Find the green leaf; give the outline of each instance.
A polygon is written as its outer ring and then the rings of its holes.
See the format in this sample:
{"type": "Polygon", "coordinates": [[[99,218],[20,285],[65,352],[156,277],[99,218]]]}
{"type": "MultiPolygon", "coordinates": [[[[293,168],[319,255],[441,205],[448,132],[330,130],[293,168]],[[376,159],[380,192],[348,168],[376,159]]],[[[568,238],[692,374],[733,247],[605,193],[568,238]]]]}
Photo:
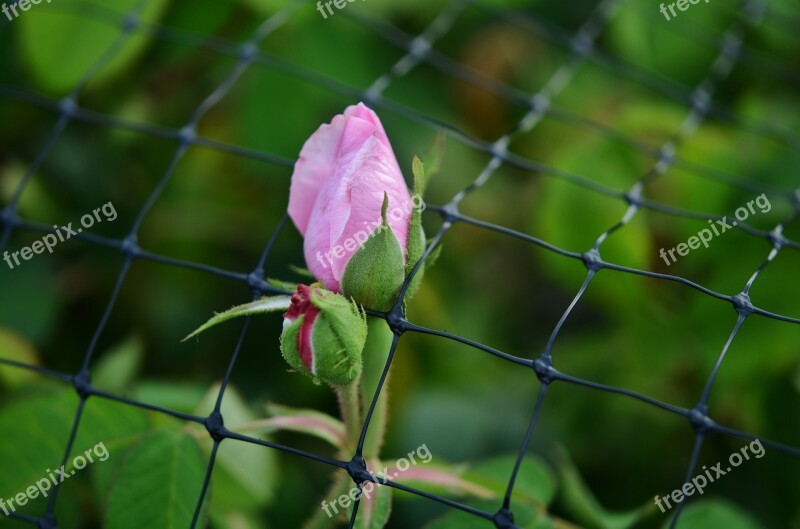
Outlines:
{"type": "MultiPolygon", "coordinates": [[[[154,414],[133,406],[101,398],[93,398],[86,402],[79,430],[76,437],[75,446],[75,451],[82,451],[103,440],[109,449],[118,444],[122,445],[143,435],[152,428],[154,414]]],[[[72,389],[65,392],[72,394],[72,389]]],[[[74,409],[70,417],[74,416],[74,409]]]]}
{"type": "MultiPolygon", "coordinates": [[[[705,500],[691,503],[687,505],[682,514],[678,526],[682,529],[705,529],[714,528],[737,529],[760,529],[764,527],[748,513],[737,506],[721,500],[705,500]]],[[[661,527],[665,529],[669,528],[670,520],[667,520],[661,527]]]]}
{"type": "MultiPolygon", "coordinates": [[[[492,529],[496,527],[494,523],[481,517],[458,510],[451,511],[427,525],[424,529],[492,529]]],[[[556,526],[553,520],[545,512],[521,505],[514,505],[513,509],[515,526],[524,529],[552,529],[556,526]]],[[[500,506],[497,501],[481,501],[470,504],[487,512],[496,512],[500,506]]],[[[570,525],[562,526],[577,529],[577,527],[570,525]]]]}
{"type": "Polygon", "coordinates": [[[155,414],[121,403],[99,398],[92,398],[86,404],[72,455],[82,454],[88,449],[93,449],[96,455],[98,451],[103,455],[103,447],[108,453],[108,460],[91,465],[92,485],[98,505],[106,503],[111,484],[118,474],[121,467],[125,460],[128,449],[144,435],[153,428],[155,414]],[[100,441],[104,445],[97,447],[100,441]]]}
{"type": "Polygon", "coordinates": [[[238,0],[238,3],[249,7],[258,13],[264,15],[271,15],[286,5],[280,0],[238,0]]]}
{"type": "Polygon", "coordinates": [[[93,382],[98,388],[112,392],[117,392],[127,389],[137,376],[141,368],[144,354],[144,345],[140,337],[134,335],[110,349],[91,369],[93,382]]]}
{"type": "Polygon", "coordinates": [[[635,64],[647,64],[650,68],[678,82],[692,86],[704,78],[708,68],[717,54],[716,50],[699,46],[688,38],[676,38],[672,25],[685,23],[689,18],[694,19],[689,22],[721,34],[731,21],[731,11],[718,4],[704,2],[691,8],[686,14],[676,11],[680,16],[676,22],[667,8],[668,20],[658,9],[658,4],[634,5],[626,5],[614,19],[609,32],[610,43],[621,57],[635,64]]]}
{"type": "Polygon", "coordinates": [[[627,529],[652,512],[653,505],[649,503],[638,509],[624,512],[616,512],[608,511],[600,504],[586,484],[565,449],[559,449],[556,453],[557,469],[562,482],[561,493],[561,501],[566,511],[576,520],[590,528],[607,529],[627,529]]]}
{"type": "Polygon", "coordinates": [[[209,512],[211,526],[215,529],[266,529],[266,526],[262,520],[263,516],[257,512],[239,511],[220,512],[216,511],[212,508],[209,512]]]}
{"type": "MultiPolygon", "coordinates": [[[[119,24],[110,24],[106,21],[86,16],[79,11],[68,11],[43,3],[33,6],[31,12],[22,14],[16,22],[20,28],[18,36],[23,58],[22,63],[27,66],[40,86],[48,92],[65,93],[74,88],[87,72],[110,50],[121,34],[119,24]]],[[[151,36],[146,32],[134,31],[114,53],[110,61],[93,74],[90,80],[92,85],[100,84],[123,72],[140,56],[151,41],[151,36]]],[[[169,0],[153,0],[144,4],[143,10],[139,15],[142,22],[157,23],[166,9],[169,0]]],[[[103,3],[103,7],[119,13],[127,13],[136,4],[136,0],[108,0],[103,3]]]]}
{"type": "MultiPolygon", "coordinates": [[[[13,394],[12,399],[0,412],[0,431],[8,432],[0,446],[0,473],[3,477],[0,487],[0,498],[11,497],[47,476],[48,471],[60,466],[78,406],[78,399],[74,390],[53,387],[48,383],[38,383],[27,387],[26,391],[13,394]]],[[[73,469],[73,458],[78,455],[86,456],[86,450],[95,450],[93,456],[94,462],[80,472],[105,471],[123,460],[125,443],[137,438],[147,431],[151,425],[149,414],[137,408],[99,398],[93,398],[86,402],[80,426],[74,444],[74,449],[66,464],[66,471],[73,469]],[[97,455],[103,455],[103,445],[109,454],[106,461],[101,461],[97,455]]],[[[43,503],[48,501],[41,496],[32,503],[43,503]]]]}
{"type": "Polygon", "coordinates": [[[5,498],[12,497],[46,475],[46,470],[58,467],[63,456],[78,401],[76,393],[37,384],[29,389],[37,391],[30,394],[20,394],[0,411],[0,431],[7,432],[0,446],[0,475],[4,477],[0,483],[0,497],[5,498]]]}
{"type": "Polygon", "coordinates": [[[125,439],[120,439],[103,443],[110,455],[109,459],[101,464],[93,465],[91,469],[92,483],[92,490],[94,494],[94,505],[106,505],[108,500],[110,490],[112,485],[117,478],[124,463],[129,449],[137,444],[139,437],[132,437],[125,439]]]}
{"type": "MultiPolygon", "coordinates": [[[[14,361],[36,366],[40,365],[38,355],[34,348],[26,339],[9,329],[0,328],[0,358],[14,361]]],[[[38,374],[32,371],[22,368],[0,364],[0,383],[9,388],[15,388],[37,378],[38,374]]]]}
{"type": "MultiPolygon", "coordinates": [[[[555,495],[556,485],[556,480],[552,472],[546,464],[537,457],[529,455],[523,459],[516,481],[512,498],[514,502],[522,502],[530,506],[540,506],[549,505],[555,495]]],[[[505,494],[509,478],[516,462],[517,455],[508,455],[485,460],[475,464],[464,475],[464,479],[494,490],[501,495],[505,494]]]]}
{"type": "Polygon", "coordinates": [[[389,201],[385,194],[382,210],[383,223],[359,250],[354,253],[348,263],[341,281],[342,293],[360,305],[374,310],[385,311],[390,310],[396,300],[398,291],[405,279],[403,251],[397,238],[387,224],[385,213],[389,201]]]}
{"type": "Polygon", "coordinates": [[[133,397],[139,401],[186,413],[191,413],[202,399],[207,391],[207,385],[194,382],[171,380],[146,380],[136,385],[133,391],[133,397]]]}
{"type": "Polygon", "coordinates": [[[190,525],[201,490],[206,472],[207,458],[203,456],[194,438],[188,434],[165,430],[160,430],[149,435],[131,450],[110,492],[107,517],[104,527],[108,529],[139,529],[143,527],[157,527],[163,529],[184,529],[190,525]]]}
{"type": "MultiPolygon", "coordinates": [[[[530,209],[533,219],[532,233],[551,244],[570,251],[583,252],[589,250],[602,232],[618,223],[626,213],[627,205],[619,199],[606,197],[563,179],[546,178],[537,189],[536,204],[530,209]]],[[[619,191],[627,191],[636,180],[630,175],[637,174],[636,159],[616,145],[591,137],[581,141],[581,156],[574,156],[574,148],[557,149],[550,157],[553,166],[591,178],[601,184],[619,191]],[[598,167],[608,168],[598,178],[598,167]]],[[[601,255],[606,261],[642,269],[650,269],[652,259],[658,258],[648,225],[639,218],[608,238],[601,248],[601,255]]],[[[634,285],[643,288],[646,283],[643,278],[633,277],[627,282],[614,281],[593,283],[591,291],[621,311],[641,311],[635,302],[639,291],[634,285]]],[[[533,249],[549,277],[568,288],[574,288],[584,280],[587,269],[578,262],[571,262],[557,253],[533,249]]]]}
{"type": "MultiPolygon", "coordinates": [[[[27,261],[24,266],[14,268],[13,273],[0,273],[0,289],[4,300],[14,300],[14,303],[0,303],[0,321],[6,326],[37,342],[46,340],[55,329],[57,317],[64,303],[58,289],[55,272],[57,267],[47,259],[27,261]],[[30,296],[31,289],[41,289],[37,296],[30,296]]],[[[0,175],[0,181],[4,176],[0,175]]]]}
{"type": "MultiPolygon", "coordinates": [[[[438,465],[433,467],[419,466],[405,472],[397,479],[404,480],[426,482],[448,487],[449,491],[464,495],[482,498],[478,500],[470,500],[466,504],[492,512],[496,512],[505,493],[510,475],[516,461],[516,455],[507,455],[480,462],[465,472],[460,467],[443,468],[438,465]]],[[[553,500],[556,486],[555,479],[549,468],[538,458],[529,455],[522,462],[512,497],[512,505],[517,526],[527,529],[543,529],[553,527],[553,521],[546,513],[545,507],[553,500]]],[[[449,513],[428,525],[425,529],[490,529],[495,524],[478,517],[460,511],[449,513]]],[[[430,490],[430,486],[423,489],[430,490]]]]}
{"type": "Polygon", "coordinates": [[[238,317],[271,312],[278,312],[287,310],[291,303],[291,296],[276,296],[274,297],[267,297],[245,304],[234,307],[222,313],[218,313],[207,322],[186,337],[182,341],[184,342],[196,336],[206,330],[222,322],[238,317]]]}
{"type": "Polygon", "coordinates": [[[316,509],[312,517],[303,525],[303,529],[333,529],[340,525],[339,522],[344,522],[346,510],[340,508],[331,504],[334,500],[344,494],[349,494],[354,485],[352,479],[345,473],[339,472],[334,477],[333,483],[327,490],[323,497],[321,504],[322,508],[316,509]],[[328,509],[323,508],[328,504],[328,509]]]}
{"type": "MultiPolygon", "coordinates": [[[[212,498],[212,509],[226,511],[263,507],[272,499],[277,477],[275,452],[253,444],[234,441],[222,444],[218,451],[214,474],[215,493],[212,498]]],[[[221,410],[226,426],[233,431],[239,431],[239,425],[253,424],[258,418],[250,409],[235,387],[228,385],[221,406],[221,410]]],[[[214,408],[220,388],[220,384],[215,384],[208,391],[204,399],[196,408],[193,413],[200,416],[208,416],[214,408]]],[[[213,444],[205,429],[194,424],[202,448],[206,456],[210,456],[213,444]]]]}
{"type": "Polygon", "coordinates": [[[470,496],[482,499],[496,499],[501,497],[502,493],[497,487],[489,488],[481,484],[477,484],[462,477],[466,469],[464,465],[427,464],[423,466],[413,467],[399,474],[394,480],[400,483],[424,490],[433,494],[449,496],[470,496]]]}
{"type": "Polygon", "coordinates": [[[326,441],[336,448],[343,448],[346,441],[346,434],[344,425],[341,421],[321,412],[310,410],[286,407],[270,403],[265,406],[271,418],[257,421],[239,428],[234,427],[230,429],[242,433],[246,433],[250,431],[265,431],[269,432],[281,430],[298,432],[314,436],[326,441]]]}
{"type": "MultiPolygon", "coordinates": [[[[429,464],[415,466],[399,474],[396,480],[413,486],[424,486],[424,490],[431,490],[431,484],[439,492],[452,495],[469,496],[485,500],[502,498],[505,494],[511,472],[516,461],[516,455],[507,455],[486,460],[469,467],[463,465],[429,464]]],[[[552,472],[543,461],[533,456],[528,456],[523,461],[516,481],[512,500],[516,503],[536,508],[542,508],[550,503],[555,495],[556,483],[552,472]]]]}
{"type": "Polygon", "coordinates": [[[380,486],[375,484],[371,487],[366,483],[366,489],[362,489],[362,496],[356,521],[354,525],[354,529],[382,529],[388,522],[391,513],[392,497],[392,488],[387,486],[380,486]]]}

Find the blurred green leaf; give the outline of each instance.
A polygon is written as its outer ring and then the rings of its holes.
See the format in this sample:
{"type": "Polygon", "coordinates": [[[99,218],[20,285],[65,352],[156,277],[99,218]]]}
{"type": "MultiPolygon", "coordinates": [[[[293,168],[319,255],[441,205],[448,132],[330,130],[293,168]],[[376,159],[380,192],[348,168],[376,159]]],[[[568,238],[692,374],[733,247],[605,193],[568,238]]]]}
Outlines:
{"type": "Polygon", "coordinates": [[[315,509],[313,514],[302,527],[305,529],[332,529],[338,525],[337,519],[342,522],[346,521],[347,510],[343,509],[337,504],[333,504],[334,500],[342,495],[349,495],[354,485],[352,479],[347,475],[343,473],[337,473],[334,477],[331,485],[323,496],[323,503],[320,509],[315,509]],[[330,505],[327,510],[324,508],[326,504],[330,505]]]}
{"type": "MultiPolygon", "coordinates": [[[[708,529],[713,528],[736,529],[760,529],[764,528],[751,515],[739,507],[722,500],[704,500],[688,504],[683,511],[678,526],[682,529],[708,529]]],[[[670,519],[662,525],[662,529],[667,529],[670,523],[670,519]]]]}
{"type": "Polygon", "coordinates": [[[93,384],[101,389],[113,392],[119,392],[127,389],[139,374],[144,356],[144,345],[140,336],[132,335],[122,342],[116,345],[103,355],[91,370],[93,384]]]}
{"type": "Polygon", "coordinates": [[[186,413],[191,413],[203,398],[208,390],[208,386],[198,382],[148,380],[137,384],[133,392],[133,396],[136,400],[150,404],[186,413]]]}
{"type": "Polygon", "coordinates": [[[238,511],[233,511],[222,513],[214,511],[212,507],[209,514],[211,525],[214,529],[268,529],[266,523],[261,520],[262,516],[257,513],[238,511]]]}
{"type": "MultiPolygon", "coordinates": [[[[425,529],[492,529],[496,527],[494,522],[475,515],[458,510],[452,510],[445,515],[425,526],[425,529]]],[[[515,525],[523,529],[552,529],[556,526],[554,520],[544,512],[522,505],[513,506],[515,525]]],[[[496,513],[499,507],[498,502],[490,502],[484,501],[470,504],[489,513],[496,513]]],[[[565,526],[574,529],[580,529],[576,526],[570,524],[565,526]]]]}
{"type": "Polygon", "coordinates": [[[648,505],[636,510],[624,512],[612,512],[607,510],[600,504],[586,484],[565,450],[561,449],[556,452],[557,468],[562,484],[560,497],[565,509],[575,519],[590,528],[605,529],[628,529],[654,509],[655,505],[648,505]]]}
{"type": "MultiPolygon", "coordinates": [[[[533,456],[528,456],[523,460],[515,484],[512,500],[516,524],[526,529],[542,529],[552,527],[552,521],[545,512],[545,506],[551,502],[555,494],[556,486],[555,478],[545,463],[533,456]]],[[[516,455],[507,455],[478,462],[461,476],[460,480],[470,484],[471,493],[487,491],[495,495],[496,499],[490,500],[466,501],[468,505],[474,506],[490,512],[497,512],[506,491],[510,475],[516,461],[516,455]]],[[[481,518],[459,511],[453,511],[427,526],[426,529],[489,529],[495,525],[481,518]]],[[[410,469],[407,473],[420,473],[424,474],[426,469],[410,469]]],[[[462,486],[462,492],[466,489],[462,486]]]]}
{"type": "MultiPolygon", "coordinates": [[[[0,274],[0,291],[5,299],[15,301],[11,303],[0,303],[0,321],[36,343],[44,339],[51,330],[61,307],[61,290],[57,284],[52,264],[46,258],[22,263],[9,272],[0,274]],[[30,293],[36,291],[36,296],[30,293]]],[[[0,262],[1,266],[6,267],[5,262],[0,262]]]]}
{"type": "MultiPolygon", "coordinates": [[[[0,411],[0,431],[13,432],[0,445],[0,474],[3,478],[0,488],[0,497],[9,497],[28,487],[47,475],[48,469],[58,468],[63,457],[78,405],[78,398],[73,389],[58,389],[42,384],[36,384],[21,392],[15,393],[9,404],[0,411]]],[[[66,464],[66,470],[73,468],[72,458],[79,455],[103,442],[112,462],[96,461],[90,468],[113,465],[123,459],[123,453],[116,452],[116,448],[146,432],[150,426],[148,414],[140,409],[97,398],[87,401],[71,455],[66,464]]]]}
{"type": "Polygon", "coordinates": [[[241,5],[246,6],[260,14],[265,15],[269,15],[273,14],[286,4],[283,0],[237,0],[237,3],[241,5]]]}
{"type": "MultiPolygon", "coordinates": [[[[31,344],[22,337],[11,330],[6,328],[0,328],[0,358],[1,358],[39,367],[40,363],[37,353],[31,344]]],[[[23,368],[13,367],[0,364],[0,383],[9,388],[15,388],[38,377],[38,374],[23,368]]]]}
{"type": "Polygon", "coordinates": [[[77,403],[77,396],[72,392],[61,391],[45,385],[37,385],[30,388],[34,393],[18,393],[0,412],[0,431],[5,432],[4,440],[0,445],[0,473],[3,477],[0,487],[0,497],[6,498],[11,497],[47,475],[47,469],[58,468],[63,457],[77,403]]]}
{"type": "MultiPolygon", "coordinates": [[[[448,496],[471,496],[483,499],[500,498],[503,492],[497,488],[491,489],[468,480],[462,477],[466,470],[466,465],[427,464],[423,467],[413,467],[397,476],[394,480],[400,483],[421,489],[433,494],[448,496]]],[[[404,499],[407,496],[399,496],[404,499]]]]}
{"type": "MultiPolygon", "coordinates": [[[[40,85],[47,91],[65,93],[74,88],[87,72],[106,54],[121,35],[119,25],[83,15],[78,12],[66,12],[62,9],[50,9],[44,3],[25,16],[20,17],[19,43],[25,58],[24,62],[40,85]]],[[[140,56],[151,40],[147,34],[133,32],[115,52],[109,62],[91,76],[91,84],[99,84],[121,73],[140,56]]],[[[139,17],[142,21],[152,23],[159,21],[170,0],[154,0],[146,3],[139,17]]],[[[102,6],[121,14],[128,12],[137,3],[133,0],[107,0],[102,6]]]]}
{"type": "MultiPolygon", "coordinates": [[[[584,252],[590,249],[603,232],[620,222],[628,207],[623,201],[600,196],[595,192],[562,179],[548,178],[542,185],[537,195],[536,207],[532,208],[534,226],[532,233],[550,243],[570,251],[584,252]]],[[[623,149],[592,137],[581,143],[581,156],[576,156],[573,147],[561,150],[555,156],[552,163],[556,166],[593,180],[616,191],[626,192],[640,176],[634,158],[623,149]]],[[[646,270],[654,257],[652,240],[645,224],[639,218],[612,234],[601,248],[601,257],[610,262],[646,270]]],[[[574,290],[587,274],[585,268],[578,263],[568,263],[566,257],[550,252],[537,252],[550,274],[568,288],[574,290]]],[[[601,291],[604,299],[622,308],[635,307],[636,291],[618,282],[595,282],[591,291],[601,291]]]]}
{"type": "MultiPolygon", "coordinates": [[[[275,452],[262,446],[236,441],[227,441],[222,444],[218,451],[213,478],[215,493],[212,498],[211,509],[226,512],[250,509],[266,505],[272,499],[277,478],[275,452]]],[[[253,413],[235,388],[228,385],[221,407],[221,412],[228,428],[237,431],[239,426],[253,423],[258,417],[253,413]]],[[[208,391],[204,399],[193,412],[198,416],[208,416],[214,408],[220,388],[219,384],[215,384],[208,391]]],[[[193,424],[193,428],[200,440],[200,445],[206,454],[210,455],[214,443],[204,428],[193,424]]]]}
{"type": "MultiPolygon", "coordinates": [[[[515,484],[513,496],[514,501],[519,501],[532,506],[548,505],[554,497],[556,488],[556,480],[551,470],[537,457],[529,455],[523,459],[515,484]]],[[[508,455],[489,459],[476,463],[464,474],[464,478],[473,482],[493,489],[502,497],[505,493],[512,470],[516,462],[517,455],[508,455]]]]}
{"type": "MultiPolygon", "coordinates": [[[[194,438],[187,434],[161,429],[149,435],[131,450],[116,481],[112,484],[108,505],[107,521],[104,525],[107,529],[139,529],[143,527],[157,527],[163,529],[184,529],[190,525],[205,477],[207,460],[202,454],[194,438]]],[[[204,518],[201,513],[201,525],[204,518]]]]}
{"type": "Polygon", "coordinates": [[[264,431],[288,430],[312,435],[322,439],[339,449],[343,448],[346,441],[345,425],[341,421],[321,412],[287,407],[274,404],[267,404],[266,409],[272,417],[268,419],[257,421],[246,429],[240,428],[235,430],[239,432],[248,432],[251,428],[264,431]]]}
{"type": "Polygon", "coordinates": [[[623,58],[670,78],[693,86],[704,78],[711,63],[717,54],[713,47],[700,45],[696,39],[686,37],[676,25],[681,24],[689,25],[693,29],[700,27],[709,32],[722,33],[731,19],[730,12],[721,7],[722,4],[704,3],[691,5],[687,12],[676,11],[678,17],[672,17],[668,10],[669,20],[659,12],[659,5],[655,3],[641,3],[622,6],[611,25],[611,38],[617,53],[623,58]]]}

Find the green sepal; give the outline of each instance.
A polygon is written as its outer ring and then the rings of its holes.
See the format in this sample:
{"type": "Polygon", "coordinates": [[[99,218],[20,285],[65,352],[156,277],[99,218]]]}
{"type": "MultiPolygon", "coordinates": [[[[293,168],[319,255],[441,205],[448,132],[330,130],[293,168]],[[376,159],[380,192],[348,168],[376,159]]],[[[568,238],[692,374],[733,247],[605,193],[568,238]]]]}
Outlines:
{"type": "Polygon", "coordinates": [[[290,292],[294,292],[297,287],[297,283],[294,283],[277,279],[271,278],[266,278],[266,282],[270,285],[278,289],[283,290],[290,292]]]}
{"type": "Polygon", "coordinates": [[[185,341],[218,324],[233,318],[271,312],[282,312],[287,310],[291,303],[291,296],[275,296],[273,297],[267,297],[245,304],[234,307],[224,312],[216,314],[204,324],[186,337],[181,341],[185,341]]]}
{"type": "MultiPolygon", "coordinates": [[[[405,275],[408,276],[411,272],[424,253],[426,244],[426,237],[422,225],[421,213],[421,208],[414,208],[412,214],[409,226],[408,239],[407,256],[405,270],[405,275]]],[[[412,280],[407,291],[406,298],[410,299],[420,287],[422,279],[424,275],[425,267],[421,267],[412,280]]]]}
{"type": "Polygon", "coordinates": [[[443,245],[440,243],[430,254],[426,260],[424,264],[425,269],[430,268],[435,265],[439,258],[443,249],[443,245]]]}
{"type": "Polygon", "coordinates": [[[362,355],[367,335],[365,314],[352,302],[337,293],[328,296],[312,297],[312,303],[320,309],[320,313],[317,317],[312,334],[313,347],[316,352],[316,362],[317,376],[330,385],[343,386],[351,384],[360,377],[363,367],[362,355]]]}
{"type": "Polygon", "coordinates": [[[305,317],[304,315],[300,315],[297,319],[289,323],[285,323],[280,338],[280,347],[282,355],[291,368],[312,378],[315,384],[320,384],[319,379],[310,373],[303,363],[299,353],[298,344],[299,333],[305,317]]]}
{"type": "Polygon", "coordinates": [[[430,178],[434,175],[439,172],[444,152],[445,140],[444,134],[440,132],[434,142],[425,154],[422,160],[415,156],[412,162],[412,170],[414,177],[414,192],[422,196],[424,196],[430,178]]]}
{"type": "Polygon", "coordinates": [[[307,278],[315,279],[314,275],[306,268],[301,267],[291,264],[287,267],[292,271],[301,276],[307,278]]]}
{"type": "Polygon", "coordinates": [[[388,206],[388,197],[385,193],[382,208],[382,224],[369,238],[360,249],[353,254],[345,269],[341,283],[342,293],[361,305],[376,310],[389,311],[396,301],[398,292],[405,279],[403,251],[397,238],[389,227],[386,218],[386,210],[388,206]]]}
{"type": "MultiPolygon", "coordinates": [[[[444,149],[444,137],[440,132],[435,143],[431,146],[426,154],[424,163],[419,157],[415,156],[412,162],[412,170],[414,178],[414,193],[422,198],[430,178],[439,171],[444,149]]],[[[409,223],[407,254],[405,272],[407,277],[424,253],[426,246],[426,237],[422,225],[422,208],[414,208],[409,223]]],[[[412,280],[407,291],[406,299],[412,298],[421,285],[425,270],[433,264],[429,258],[416,274],[412,280]]]]}
{"type": "Polygon", "coordinates": [[[308,376],[317,384],[323,382],[335,386],[345,386],[351,384],[360,377],[363,366],[362,356],[367,334],[365,315],[353,302],[338,294],[312,286],[311,303],[319,310],[311,331],[311,341],[314,357],[314,373],[308,370],[302,361],[298,347],[299,333],[305,319],[305,314],[285,325],[281,338],[281,350],[285,360],[295,370],[308,376]]]}
{"type": "Polygon", "coordinates": [[[412,169],[414,184],[414,192],[418,193],[423,197],[425,189],[427,186],[427,181],[425,169],[423,162],[415,155],[412,161],[412,169]]]}

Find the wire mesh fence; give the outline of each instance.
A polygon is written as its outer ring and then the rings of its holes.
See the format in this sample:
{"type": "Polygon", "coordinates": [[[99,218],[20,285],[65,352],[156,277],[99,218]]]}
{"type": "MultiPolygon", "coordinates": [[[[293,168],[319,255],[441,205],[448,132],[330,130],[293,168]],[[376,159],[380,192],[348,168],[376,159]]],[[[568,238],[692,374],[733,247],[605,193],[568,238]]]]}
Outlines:
{"type": "MultiPolygon", "coordinates": [[[[624,7],[659,16],[655,7],[616,0],[601,0],[573,33],[533,11],[502,9],[478,0],[451,0],[420,34],[410,35],[387,20],[356,9],[341,12],[348,22],[373,33],[400,52],[400,58],[373,81],[361,88],[263,51],[262,44],[311,4],[294,0],[265,19],[245,42],[234,42],[145,21],[141,16],[149,0],[141,0],[127,13],[88,1],[61,2],[48,7],[116,28],[117,37],[66,96],[58,100],[18,85],[0,84],[0,97],[8,101],[24,102],[52,112],[56,119],[0,214],[0,252],[5,251],[13,232],[56,233],[51,225],[18,215],[19,200],[63,133],[73,123],[86,123],[110,130],[125,130],[170,141],[175,145],[169,160],[123,239],[77,232],[74,238],[119,252],[123,259],[112,291],[76,372],[70,374],[0,358],[3,364],[36,372],[73,386],[79,397],[70,436],[66,440],[62,464],[67,464],[88,398],[107,399],[202,425],[214,442],[201,493],[194,508],[192,527],[199,526],[220,443],[247,443],[313,460],[349,474],[357,486],[378,479],[367,471],[362,452],[371,417],[401,339],[412,332],[455,341],[532,371],[540,383],[537,399],[530,403],[531,418],[503,499],[493,513],[390,480],[386,485],[488,520],[499,528],[514,528],[512,495],[520,467],[531,443],[547,395],[554,382],[625,396],[687,420],[696,437],[685,472],[687,483],[696,472],[700,453],[707,436],[715,433],[750,441],[759,439],[769,448],[800,459],[800,449],[723,425],[708,413],[708,398],[728,351],[748,316],[762,317],[796,325],[800,319],[757,307],[749,297],[751,287],[780,253],[800,250],[800,242],[784,236],[784,230],[800,213],[800,189],[786,190],[731,171],[713,168],[682,157],[680,151],[706,120],[713,120],[798,151],[800,143],[797,133],[774,123],[748,119],[714,99],[738,65],[745,65],[777,81],[798,87],[800,80],[795,70],[748,46],[747,35],[762,24],[775,24],[788,33],[800,28],[800,15],[776,12],[762,0],[749,0],[729,7],[733,22],[719,37],[690,21],[673,29],[709,49],[714,58],[701,81],[691,88],[604,52],[596,43],[611,19],[624,7]],[[226,429],[220,408],[251,322],[246,320],[234,345],[212,414],[203,418],[100,390],[91,383],[91,368],[98,346],[134,262],[146,261],[226,278],[249,285],[255,297],[286,293],[265,280],[265,268],[273,254],[275,242],[287,225],[287,215],[275,227],[252,271],[233,271],[151,252],[137,243],[140,228],[164,192],[187,151],[202,148],[290,169],[295,161],[279,155],[206,137],[198,133],[198,125],[230,92],[247,71],[266,68],[332,91],[355,103],[360,100],[379,111],[398,115],[432,131],[443,130],[448,138],[489,158],[484,168],[448,202],[428,209],[441,216],[442,223],[402,290],[397,307],[388,313],[369,312],[386,320],[395,336],[353,459],[342,461],[226,429]],[[733,306],[738,315],[693,408],[678,406],[629,389],[588,380],[557,370],[552,353],[554,343],[590,285],[600,272],[636,275],[676,283],[733,306]],[[544,350],[530,358],[513,355],[462,336],[419,325],[407,319],[401,305],[409,282],[453,226],[461,223],[534,245],[586,266],[585,280],[553,329],[544,350]],[[791,215],[769,231],[740,222],[734,228],[771,245],[761,264],[737,293],[721,293],[684,277],[616,264],[602,258],[602,246],[646,210],[689,219],[724,221],[724,217],[700,211],[685,210],[647,198],[648,187],[674,168],[748,192],[770,193],[791,206],[791,215]],[[231,60],[229,71],[217,78],[215,87],[178,128],[139,122],[83,107],[80,99],[88,83],[137,35],[208,51],[231,60]],[[625,204],[624,217],[598,234],[593,245],[582,252],[569,251],[529,234],[460,213],[459,206],[469,196],[480,191],[503,166],[568,182],[625,204]],[[540,89],[530,93],[451,58],[435,48],[468,10],[511,25],[563,50],[564,59],[540,89]],[[574,81],[577,73],[586,63],[659,94],[686,108],[680,126],[657,147],[599,120],[554,102],[574,81]],[[545,118],[575,126],[631,148],[649,159],[649,168],[623,193],[583,175],[523,157],[509,148],[515,140],[535,129],[545,118]],[[494,139],[486,140],[385,95],[391,87],[423,64],[445,79],[455,80],[480,89],[512,105],[522,115],[512,128],[494,139]]],[[[58,485],[40,517],[11,513],[12,518],[43,528],[57,528],[55,513],[58,485]]],[[[685,503],[678,504],[669,527],[677,527],[685,503]]],[[[360,508],[357,500],[349,526],[353,527],[360,508]]]]}

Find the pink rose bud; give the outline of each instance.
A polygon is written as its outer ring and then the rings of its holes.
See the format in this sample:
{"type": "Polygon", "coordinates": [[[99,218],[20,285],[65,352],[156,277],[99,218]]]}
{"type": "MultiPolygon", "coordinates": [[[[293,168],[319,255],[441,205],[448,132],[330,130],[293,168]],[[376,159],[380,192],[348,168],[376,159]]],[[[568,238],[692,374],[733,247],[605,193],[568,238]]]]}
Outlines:
{"type": "Polygon", "coordinates": [[[335,386],[349,385],[360,376],[362,369],[362,352],[366,341],[367,329],[364,314],[350,301],[341,295],[320,288],[318,284],[308,286],[300,284],[291,298],[291,305],[284,315],[284,327],[281,338],[281,347],[284,358],[296,370],[309,376],[316,381],[322,381],[335,386]]]}
{"type": "Polygon", "coordinates": [[[414,204],[386,134],[377,115],[363,104],[347,107],[344,113],[333,118],[330,124],[323,124],[304,144],[292,176],[288,212],[304,239],[304,254],[308,268],[330,291],[342,293],[371,308],[387,311],[393,301],[387,298],[386,292],[396,293],[405,278],[409,230],[414,204]],[[358,270],[347,270],[352,258],[367,246],[381,244],[382,251],[375,250],[359,259],[358,270]],[[391,262],[383,259],[376,263],[372,256],[387,255],[391,262]],[[386,225],[381,219],[385,199],[386,225]],[[380,232],[382,237],[371,237],[380,232]],[[346,270],[350,278],[345,280],[346,270]]]}

